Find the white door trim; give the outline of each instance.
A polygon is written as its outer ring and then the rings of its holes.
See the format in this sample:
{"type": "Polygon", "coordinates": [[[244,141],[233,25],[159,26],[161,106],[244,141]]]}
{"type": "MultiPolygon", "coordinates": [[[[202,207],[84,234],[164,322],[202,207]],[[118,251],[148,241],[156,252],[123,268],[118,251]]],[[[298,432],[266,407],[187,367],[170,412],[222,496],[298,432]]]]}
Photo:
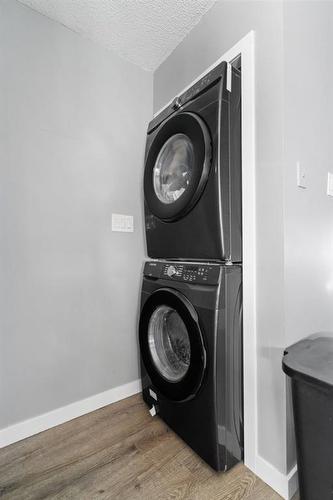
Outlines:
{"type": "MultiPolygon", "coordinates": [[[[255,199],[255,74],[254,49],[255,33],[251,31],[227,52],[224,54],[178,94],[181,94],[204,76],[222,61],[230,62],[240,55],[242,70],[242,192],[243,218],[243,310],[244,354],[244,445],[245,453],[244,462],[254,473],[256,466],[257,444],[257,364],[256,341],[256,222],[255,199]]],[[[153,116],[157,115],[173,101],[171,100],[153,116]]]]}

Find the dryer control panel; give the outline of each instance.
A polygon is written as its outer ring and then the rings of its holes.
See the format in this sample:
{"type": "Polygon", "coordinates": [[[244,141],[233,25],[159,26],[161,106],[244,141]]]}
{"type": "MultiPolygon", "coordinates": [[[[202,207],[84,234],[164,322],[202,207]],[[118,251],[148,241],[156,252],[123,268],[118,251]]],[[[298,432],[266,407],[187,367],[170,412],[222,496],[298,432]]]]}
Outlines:
{"type": "Polygon", "coordinates": [[[219,280],[221,266],[212,264],[191,263],[165,262],[158,262],[152,261],[145,263],[144,274],[147,277],[164,279],[191,283],[210,284],[217,284],[219,280]]]}
{"type": "MultiPolygon", "coordinates": [[[[218,80],[222,78],[224,87],[226,87],[227,62],[223,61],[201,78],[188,89],[179,95],[154,118],[148,125],[148,133],[152,132],[156,127],[172,114],[188,102],[193,99],[207,88],[218,80]]],[[[232,72],[239,72],[234,67],[232,72]]]]}

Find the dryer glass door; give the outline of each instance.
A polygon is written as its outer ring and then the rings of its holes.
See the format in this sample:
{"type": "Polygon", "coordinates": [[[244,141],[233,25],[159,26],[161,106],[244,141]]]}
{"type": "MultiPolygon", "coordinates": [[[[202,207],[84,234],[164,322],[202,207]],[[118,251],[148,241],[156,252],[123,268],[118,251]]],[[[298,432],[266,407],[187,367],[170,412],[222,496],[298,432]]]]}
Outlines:
{"type": "Polygon", "coordinates": [[[153,180],[154,190],[158,199],[165,204],[170,204],[175,202],[183,195],[190,185],[194,164],[194,150],[192,142],[186,134],[178,133],[169,138],[162,147],[156,160],[153,170],[153,180]]]}
{"type": "Polygon", "coordinates": [[[183,401],[193,397],[200,387],[206,367],[206,352],[197,314],[192,304],[179,291],[168,289],[160,289],[152,294],[145,303],[141,313],[139,327],[139,339],[142,360],[155,388],[161,394],[170,400],[183,401]]]}
{"type": "Polygon", "coordinates": [[[148,152],[146,160],[144,182],[145,201],[153,214],[164,221],[169,222],[182,218],[190,211],[199,199],[205,187],[211,163],[211,140],[206,124],[198,115],[190,112],[180,112],[166,121],[157,132],[148,152]]]}

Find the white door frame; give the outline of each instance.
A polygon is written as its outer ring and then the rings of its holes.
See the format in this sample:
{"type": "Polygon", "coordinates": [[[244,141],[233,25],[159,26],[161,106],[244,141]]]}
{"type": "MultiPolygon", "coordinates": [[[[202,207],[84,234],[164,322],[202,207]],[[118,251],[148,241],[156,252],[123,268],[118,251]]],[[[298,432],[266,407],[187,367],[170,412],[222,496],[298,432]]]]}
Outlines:
{"type": "MultiPolygon", "coordinates": [[[[243,314],[244,382],[244,464],[256,473],[257,441],[257,362],[256,339],[256,225],[255,182],[255,65],[254,52],[255,32],[251,31],[186,87],[178,92],[179,95],[185,91],[222,61],[231,62],[240,55],[242,71],[242,105],[241,109],[242,115],[242,198],[243,256],[243,314]]],[[[173,101],[171,101],[153,115],[157,115],[173,101]]]]}

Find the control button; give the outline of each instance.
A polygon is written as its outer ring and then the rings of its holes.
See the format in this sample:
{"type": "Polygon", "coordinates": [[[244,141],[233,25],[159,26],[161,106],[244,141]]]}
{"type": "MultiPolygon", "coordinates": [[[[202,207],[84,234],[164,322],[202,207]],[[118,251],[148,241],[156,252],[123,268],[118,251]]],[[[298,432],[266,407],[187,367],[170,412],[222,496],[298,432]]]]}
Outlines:
{"type": "Polygon", "coordinates": [[[169,266],[167,269],[167,275],[170,277],[175,276],[173,275],[177,274],[177,271],[175,267],[173,266],[169,266]]]}

